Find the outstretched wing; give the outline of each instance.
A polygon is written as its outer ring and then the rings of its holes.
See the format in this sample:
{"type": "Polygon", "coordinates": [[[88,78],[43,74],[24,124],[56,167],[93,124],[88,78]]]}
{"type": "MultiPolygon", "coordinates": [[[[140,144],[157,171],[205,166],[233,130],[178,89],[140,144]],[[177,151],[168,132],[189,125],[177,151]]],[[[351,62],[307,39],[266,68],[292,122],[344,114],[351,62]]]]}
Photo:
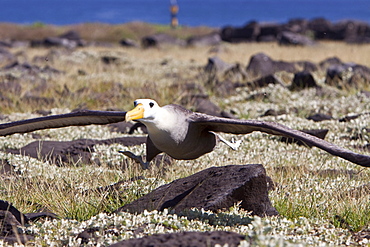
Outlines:
{"type": "Polygon", "coordinates": [[[70,113],[36,118],[12,122],[8,123],[0,124],[0,136],[5,136],[17,133],[24,133],[31,132],[37,130],[53,128],[58,128],[70,126],[79,126],[95,124],[102,125],[112,123],[120,122],[125,120],[125,116],[126,112],[110,111],[97,111],[83,110],[70,113]]]}
{"type": "Polygon", "coordinates": [[[200,125],[205,129],[210,131],[237,134],[248,134],[254,131],[258,131],[270,134],[284,136],[294,138],[303,142],[309,145],[314,146],[326,151],[331,154],[342,158],[359,165],[366,167],[370,167],[370,156],[356,153],[316,137],[300,131],[292,129],[283,125],[277,123],[271,122],[252,120],[245,120],[221,118],[203,114],[195,113],[189,116],[189,121],[195,124],[200,125]]]}

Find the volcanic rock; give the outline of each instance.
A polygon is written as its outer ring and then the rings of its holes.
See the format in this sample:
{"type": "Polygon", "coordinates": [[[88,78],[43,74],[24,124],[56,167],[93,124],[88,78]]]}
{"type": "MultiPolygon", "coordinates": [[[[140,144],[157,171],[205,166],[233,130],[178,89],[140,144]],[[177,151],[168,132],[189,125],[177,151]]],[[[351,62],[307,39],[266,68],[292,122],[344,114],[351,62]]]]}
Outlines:
{"type": "Polygon", "coordinates": [[[322,70],[326,70],[333,65],[338,65],[342,64],[342,61],[337,57],[330,57],[328,58],[327,58],[320,62],[319,65],[322,70]]]}
{"type": "Polygon", "coordinates": [[[72,30],[68,31],[64,33],[57,37],[66,39],[70,40],[79,41],[81,40],[80,34],[77,31],[72,30]]]}
{"type": "Polygon", "coordinates": [[[140,44],[136,43],[136,41],[129,39],[123,39],[119,42],[120,44],[121,45],[125,47],[139,47],[139,45],[140,44]]]}
{"type": "Polygon", "coordinates": [[[214,57],[208,58],[208,62],[206,66],[204,68],[205,72],[211,73],[214,74],[222,74],[229,70],[235,66],[234,64],[230,64],[225,62],[218,57],[216,56],[214,57]]]}
{"type": "Polygon", "coordinates": [[[280,45],[287,45],[306,46],[311,46],[315,44],[315,43],[313,40],[306,36],[296,33],[285,31],[279,35],[279,36],[278,40],[280,45]]]}
{"type": "Polygon", "coordinates": [[[318,70],[319,69],[318,65],[309,61],[298,61],[296,64],[300,66],[302,69],[302,71],[310,72],[314,72],[318,70]]]}
{"type": "Polygon", "coordinates": [[[14,168],[8,161],[9,160],[4,159],[0,159],[0,175],[8,175],[13,174],[15,173],[14,168]]]}
{"type": "Polygon", "coordinates": [[[240,206],[244,209],[250,211],[255,215],[266,216],[277,215],[278,213],[271,203],[268,197],[267,178],[265,170],[263,166],[259,164],[253,164],[251,165],[233,165],[221,167],[212,167],[185,178],[178,179],[166,185],[160,187],[148,194],[116,210],[115,212],[127,211],[131,213],[140,213],[146,210],[151,211],[156,210],[161,211],[166,208],[176,212],[180,212],[186,209],[196,208],[214,211],[223,210],[227,209],[236,203],[241,201],[240,206]]]}
{"type": "Polygon", "coordinates": [[[265,54],[263,53],[259,53],[251,57],[248,65],[246,69],[248,74],[249,73],[255,76],[259,76],[262,77],[272,75],[276,72],[280,71],[284,71],[292,73],[296,73],[297,69],[294,63],[292,63],[281,61],[275,61],[265,54]]]}
{"type": "Polygon", "coordinates": [[[370,41],[370,26],[368,23],[356,20],[343,20],[334,24],[334,32],[336,33],[336,37],[337,39],[345,41],[349,43],[366,43],[370,41]]]}
{"type": "MultiPolygon", "coordinates": [[[[350,122],[352,120],[356,119],[361,116],[367,113],[362,113],[364,114],[353,114],[345,116],[339,119],[339,122],[350,122]]],[[[369,114],[368,112],[367,114],[369,114]]]]}
{"type": "Polygon", "coordinates": [[[26,62],[24,63],[20,63],[17,61],[14,62],[9,64],[8,64],[1,68],[1,71],[17,71],[26,74],[37,75],[38,77],[40,73],[51,75],[52,74],[58,74],[63,73],[62,71],[58,70],[47,65],[43,67],[40,67],[36,65],[32,65],[26,62]]]}
{"type": "Polygon", "coordinates": [[[298,90],[315,87],[319,87],[312,73],[307,71],[300,71],[302,72],[295,73],[294,76],[292,83],[290,87],[291,90],[298,90]]]}
{"type": "Polygon", "coordinates": [[[306,118],[309,120],[313,120],[311,121],[318,122],[327,120],[331,120],[334,118],[330,115],[321,113],[317,113],[312,115],[306,118]]]}
{"type": "Polygon", "coordinates": [[[48,37],[42,40],[32,40],[31,43],[31,47],[41,47],[39,46],[48,47],[63,47],[69,49],[73,49],[80,46],[85,46],[86,42],[80,38],[80,36],[78,32],[72,30],[55,37],[48,37]]]}
{"type": "Polygon", "coordinates": [[[141,43],[144,48],[157,47],[161,46],[162,45],[177,45],[184,46],[186,42],[185,41],[171,36],[167,34],[161,33],[143,37],[141,41],[141,43]]]}
{"type": "Polygon", "coordinates": [[[36,141],[29,144],[19,149],[6,149],[6,152],[16,154],[20,154],[43,160],[47,160],[52,163],[59,165],[68,164],[72,162],[75,163],[79,162],[86,163],[100,163],[99,161],[95,161],[91,160],[91,154],[94,150],[95,145],[103,144],[108,145],[114,143],[120,143],[127,146],[139,145],[146,142],[146,137],[123,137],[121,138],[115,138],[103,140],[83,139],[76,140],[70,141],[36,141]]]}
{"type": "Polygon", "coordinates": [[[240,28],[230,26],[224,27],[221,31],[221,39],[224,41],[235,43],[241,42],[245,42],[256,41],[258,36],[260,33],[260,24],[254,21],[251,21],[246,25],[240,28]]]}
{"type": "MultiPolygon", "coordinates": [[[[234,64],[227,63],[220,59],[220,58],[216,56],[208,59],[208,63],[204,68],[204,70],[207,74],[208,77],[207,84],[210,88],[218,93],[222,93],[219,95],[224,95],[219,88],[221,82],[228,81],[232,82],[236,85],[231,86],[234,88],[238,87],[239,81],[243,81],[248,76],[246,72],[238,63],[234,64]]],[[[234,91],[233,89],[229,91],[234,91]]]]}
{"type": "Polygon", "coordinates": [[[333,39],[333,25],[330,21],[323,18],[318,18],[311,20],[308,24],[308,28],[313,32],[315,39],[333,39]]]}
{"type": "Polygon", "coordinates": [[[0,235],[0,239],[10,244],[18,243],[17,242],[25,243],[29,240],[34,238],[30,235],[20,234],[17,230],[17,232],[14,231],[18,229],[18,227],[23,226],[29,222],[28,218],[17,209],[10,203],[6,201],[0,200],[0,222],[1,228],[0,235]]]}
{"type": "Polygon", "coordinates": [[[40,218],[45,218],[47,217],[52,218],[56,218],[57,216],[50,212],[40,212],[24,214],[22,213],[10,203],[6,201],[0,200],[0,223],[1,227],[0,234],[0,240],[3,240],[9,244],[21,243],[24,244],[28,241],[34,239],[34,235],[25,234],[18,231],[18,227],[26,226],[30,221],[36,220],[40,218]]]}
{"type": "Polygon", "coordinates": [[[277,116],[282,115],[288,113],[284,110],[278,110],[272,109],[268,109],[268,110],[264,112],[265,113],[261,115],[261,117],[270,116],[277,116]]]}
{"type": "Polygon", "coordinates": [[[279,84],[283,86],[284,86],[284,84],[279,78],[272,74],[265,76],[263,76],[257,79],[252,82],[251,82],[247,84],[253,88],[264,87],[269,85],[270,84],[279,84]]]}
{"type": "Polygon", "coordinates": [[[288,22],[284,24],[283,25],[283,30],[295,33],[305,34],[307,32],[308,28],[308,20],[300,18],[295,18],[288,20],[288,22]]]}
{"type": "Polygon", "coordinates": [[[205,35],[193,36],[188,39],[187,40],[187,45],[190,46],[210,46],[219,45],[221,42],[221,38],[219,33],[215,32],[205,35]]]}
{"type": "Polygon", "coordinates": [[[352,63],[345,63],[341,64],[336,64],[332,65],[327,69],[325,83],[329,85],[338,87],[339,89],[350,88],[362,88],[362,85],[366,85],[370,84],[370,68],[365,66],[352,63]]]}
{"type": "Polygon", "coordinates": [[[214,231],[212,232],[184,232],[161,234],[155,234],[150,236],[146,236],[142,238],[133,239],[125,240],[109,246],[112,247],[138,247],[136,246],[145,247],[199,247],[213,247],[217,245],[222,246],[237,247],[241,241],[246,237],[237,233],[224,231],[214,231]]]}
{"type": "Polygon", "coordinates": [[[282,29],[282,25],[281,25],[277,23],[261,23],[260,26],[259,33],[257,37],[257,41],[260,42],[272,42],[277,41],[277,37],[278,37],[282,29]]]}

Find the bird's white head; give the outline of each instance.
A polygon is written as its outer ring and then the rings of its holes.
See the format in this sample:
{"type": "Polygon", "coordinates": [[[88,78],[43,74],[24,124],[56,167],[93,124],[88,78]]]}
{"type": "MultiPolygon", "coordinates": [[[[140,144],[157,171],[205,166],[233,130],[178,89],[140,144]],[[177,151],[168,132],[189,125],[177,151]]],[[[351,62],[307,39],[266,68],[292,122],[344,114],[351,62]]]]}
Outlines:
{"type": "Polygon", "coordinates": [[[153,120],[155,118],[156,114],[160,108],[160,107],[157,102],[151,99],[138,99],[134,101],[134,109],[131,109],[133,110],[127,112],[125,118],[126,121],[134,120],[149,121],[153,120]]]}

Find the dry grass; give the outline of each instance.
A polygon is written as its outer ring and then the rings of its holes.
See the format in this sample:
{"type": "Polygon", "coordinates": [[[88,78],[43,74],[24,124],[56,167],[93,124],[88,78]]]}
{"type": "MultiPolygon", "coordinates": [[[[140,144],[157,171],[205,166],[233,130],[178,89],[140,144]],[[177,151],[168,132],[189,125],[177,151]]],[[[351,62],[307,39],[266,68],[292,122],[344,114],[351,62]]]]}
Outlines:
{"type": "MultiPolygon", "coordinates": [[[[251,56],[259,52],[264,52],[276,60],[293,61],[309,60],[317,63],[329,57],[335,56],[346,62],[354,62],[370,67],[370,45],[350,45],[342,43],[323,43],[315,47],[282,47],[275,44],[265,43],[260,44],[251,43],[237,45],[225,44],[221,46],[221,51],[215,54],[205,47],[184,48],[178,47],[165,47],[161,49],[132,49],[120,47],[110,48],[85,48],[74,51],[59,51],[52,53],[46,49],[29,49],[25,51],[14,49],[15,53],[27,54],[19,58],[30,62],[36,57],[40,58],[36,64],[41,67],[50,66],[64,72],[64,74],[51,76],[45,75],[47,82],[47,87],[42,91],[34,92],[33,88],[38,88],[39,84],[35,83],[29,83],[33,78],[20,78],[20,74],[15,73],[15,77],[21,81],[22,91],[19,95],[9,94],[13,104],[1,104],[0,108],[3,113],[9,113],[13,111],[28,112],[41,106],[30,104],[23,104],[21,98],[30,91],[37,96],[53,98],[54,102],[44,106],[44,108],[68,108],[87,107],[93,109],[112,108],[127,109],[131,104],[129,99],[154,96],[162,104],[177,102],[182,94],[169,85],[193,82],[202,85],[206,77],[201,77],[203,67],[207,62],[208,57],[216,55],[230,63],[239,63],[242,67],[246,67],[251,56]],[[101,56],[112,56],[117,58],[117,62],[112,65],[106,65],[101,61],[101,56]],[[66,87],[72,94],[61,96],[66,87]]],[[[8,80],[3,77],[4,82],[8,80]]],[[[6,92],[2,93],[7,96],[6,92]]]]}
{"type": "MultiPolygon", "coordinates": [[[[341,245],[346,243],[355,244],[350,232],[369,228],[370,214],[369,194],[361,190],[361,186],[369,183],[370,171],[318,150],[281,143],[276,138],[258,133],[236,137],[244,140],[239,152],[232,152],[222,145],[213,152],[193,161],[176,161],[172,167],[154,167],[143,172],[136,164],[130,164],[127,169],[122,169],[123,157],[116,151],[129,148],[118,145],[97,146],[94,155],[102,161],[101,166],[76,163],[65,167],[58,167],[33,159],[0,152],[0,157],[5,158],[19,170],[21,174],[4,177],[0,182],[1,199],[10,201],[23,212],[32,212],[43,207],[63,217],[78,220],[41,221],[29,228],[41,236],[35,240],[35,245],[64,244],[79,245],[75,235],[82,229],[95,224],[102,224],[102,229],[114,226],[122,232],[118,239],[129,238],[133,236],[125,233],[140,227],[144,229],[142,235],[168,231],[163,222],[167,219],[171,231],[176,231],[180,228],[191,230],[203,230],[226,229],[254,236],[256,244],[278,244],[277,240],[315,245],[324,244],[341,245]],[[254,223],[248,226],[237,224],[228,228],[220,225],[211,226],[201,220],[176,219],[166,214],[151,213],[136,216],[125,214],[114,219],[107,215],[92,216],[104,212],[110,212],[125,203],[131,201],[164,183],[183,177],[212,166],[250,163],[262,163],[276,184],[276,189],[270,192],[270,198],[282,217],[263,219],[253,218],[254,223]],[[108,185],[135,176],[144,176],[146,180],[126,183],[123,192],[104,193],[97,191],[82,192],[86,190],[108,185]],[[144,222],[152,222],[146,227],[139,224],[142,216],[144,222]],[[55,232],[55,228],[63,228],[63,234],[55,232]],[[340,172],[330,173],[330,168],[340,172]],[[356,189],[363,194],[355,194],[356,189]]],[[[276,60],[292,61],[305,60],[317,62],[335,55],[344,62],[355,62],[370,67],[370,45],[351,45],[340,43],[322,43],[315,47],[283,47],[269,43],[234,44],[223,44],[217,54],[209,52],[209,47],[182,48],[178,47],[166,47],[159,49],[130,49],[121,47],[105,48],[84,48],[73,51],[59,51],[53,56],[48,49],[14,49],[13,52],[23,52],[25,61],[32,61],[36,56],[49,58],[36,62],[41,67],[48,65],[65,73],[45,78],[49,86],[39,96],[55,98],[55,102],[49,105],[27,104],[22,103],[22,97],[35,86],[30,81],[17,75],[22,86],[22,93],[12,96],[12,105],[0,107],[2,114],[7,113],[10,121],[30,117],[29,113],[37,109],[54,109],[54,113],[67,111],[82,105],[92,109],[104,109],[109,108],[130,109],[135,98],[151,97],[155,99],[162,105],[174,102],[178,104],[183,92],[170,85],[194,82],[204,86],[203,66],[207,63],[207,57],[216,55],[225,61],[247,66],[250,56],[262,51],[276,60]],[[115,64],[107,65],[101,62],[101,56],[113,56],[119,58],[115,64]],[[61,93],[66,89],[70,90],[68,94],[61,93]]],[[[327,140],[350,149],[357,145],[362,146],[369,143],[370,137],[365,131],[370,120],[370,116],[366,115],[348,123],[340,123],[335,120],[316,123],[303,118],[313,112],[331,113],[336,118],[352,113],[370,112],[370,100],[355,91],[348,92],[329,89],[339,93],[324,97],[317,96],[312,89],[299,92],[292,92],[280,86],[270,86],[252,91],[246,88],[241,89],[236,96],[221,98],[212,95],[212,100],[227,111],[234,111],[239,116],[274,121],[299,129],[308,128],[329,128],[327,140]],[[259,117],[270,108],[287,110],[289,114],[276,117],[259,117]],[[245,100],[255,93],[267,93],[268,99],[251,101],[245,100]],[[362,139],[350,139],[361,134],[362,139]],[[299,112],[290,111],[294,106],[299,112]]],[[[44,140],[71,140],[77,138],[108,138],[122,135],[118,133],[110,133],[106,127],[89,126],[39,131],[44,140]]],[[[31,134],[0,137],[4,147],[18,148],[34,140],[31,134]]],[[[231,210],[232,217],[246,217],[242,211],[231,210]]],[[[143,154],[144,146],[130,148],[135,154],[143,154]]],[[[108,244],[108,237],[103,236],[99,240],[103,246],[108,244]]],[[[356,152],[367,153],[356,148],[356,152]]]]}

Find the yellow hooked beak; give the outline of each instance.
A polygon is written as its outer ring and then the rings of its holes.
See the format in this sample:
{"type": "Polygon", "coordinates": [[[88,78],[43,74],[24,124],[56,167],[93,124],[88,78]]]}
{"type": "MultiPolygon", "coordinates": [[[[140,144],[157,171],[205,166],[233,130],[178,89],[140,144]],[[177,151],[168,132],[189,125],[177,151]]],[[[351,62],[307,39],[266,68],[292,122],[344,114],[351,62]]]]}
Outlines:
{"type": "Polygon", "coordinates": [[[126,113],[125,120],[128,121],[140,119],[144,117],[144,108],[142,104],[138,104],[135,108],[131,110],[126,113]]]}

